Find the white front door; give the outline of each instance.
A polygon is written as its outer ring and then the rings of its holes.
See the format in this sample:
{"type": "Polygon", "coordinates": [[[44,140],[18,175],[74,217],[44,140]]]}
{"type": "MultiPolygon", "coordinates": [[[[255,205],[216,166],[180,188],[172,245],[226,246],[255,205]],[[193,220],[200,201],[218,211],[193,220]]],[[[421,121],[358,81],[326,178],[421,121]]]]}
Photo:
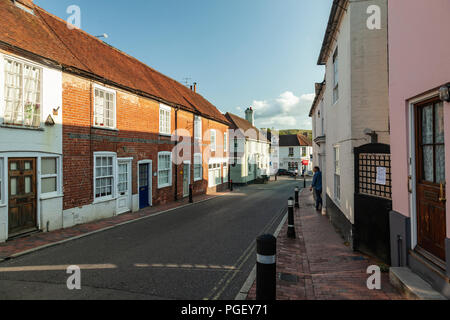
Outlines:
{"type": "Polygon", "coordinates": [[[131,160],[118,160],[118,183],[117,188],[118,192],[117,207],[117,213],[120,214],[131,211],[131,197],[132,193],[131,184],[131,160]]]}

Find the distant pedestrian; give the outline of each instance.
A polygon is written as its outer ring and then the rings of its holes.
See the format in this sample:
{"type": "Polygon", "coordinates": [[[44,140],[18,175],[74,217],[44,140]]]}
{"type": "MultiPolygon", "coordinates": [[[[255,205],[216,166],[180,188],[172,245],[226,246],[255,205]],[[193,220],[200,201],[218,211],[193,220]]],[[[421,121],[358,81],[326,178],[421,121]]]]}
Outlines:
{"type": "Polygon", "coordinates": [[[297,179],[298,173],[298,169],[295,169],[295,179],[297,179]]]}
{"type": "Polygon", "coordinates": [[[310,187],[311,192],[314,189],[316,201],[316,210],[319,211],[321,210],[323,205],[322,194],[322,174],[319,167],[316,167],[313,169],[314,173],[311,189],[310,187]]]}

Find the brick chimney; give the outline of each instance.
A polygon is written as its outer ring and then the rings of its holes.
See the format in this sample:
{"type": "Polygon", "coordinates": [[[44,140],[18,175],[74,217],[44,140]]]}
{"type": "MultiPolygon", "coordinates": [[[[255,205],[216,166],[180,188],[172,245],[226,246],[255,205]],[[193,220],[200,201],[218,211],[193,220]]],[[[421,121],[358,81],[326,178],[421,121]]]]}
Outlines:
{"type": "Polygon", "coordinates": [[[245,119],[249,122],[250,122],[253,127],[254,125],[254,112],[251,106],[250,108],[246,109],[245,114],[245,119]]]}

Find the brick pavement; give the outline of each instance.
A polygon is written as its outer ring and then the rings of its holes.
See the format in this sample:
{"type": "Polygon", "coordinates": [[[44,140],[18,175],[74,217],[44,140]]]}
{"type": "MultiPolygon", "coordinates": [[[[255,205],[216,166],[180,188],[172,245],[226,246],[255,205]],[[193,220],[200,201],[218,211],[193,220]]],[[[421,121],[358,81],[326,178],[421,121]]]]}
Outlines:
{"type": "MultiPolygon", "coordinates": [[[[188,198],[179,201],[153,207],[151,207],[132,213],[128,213],[113,217],[75,226],[70,228],[58,230],[52,232],[42,233],[44,232],[34,233],[23,237],[10,240],[0,244],[0,261],[13,255],[21,253],[39,247],[62,241],[85,234],[103,229],[127,222],[142,218],[151,216],[157,213],[183,206],[188,204],[188,198]]],[[[225,193],[216,193],[205,195],[201,195],[194,197],[194,203],[214,198],[214,197],[225,194],[225,193]]]]}
{"type": "MultiPolygon", "coordinates": [[[[301,209],[295,211],[295,223],[297,236],[295,240],[287,239],[287,222],[284,226],[277,240],[277,300],[399,300],[404,299],[389,282],[389,273],[382,273],[382,290],[368,290],[366,283],[369,276],[366,272],[368,266],[378,263],[374,260],[358,252],[354,252],[347,246],[326,217],[315,211],[313,197],[308,188],[301,191],[300,199],[301,209]]],[[[256,283],[254,283],[248,295],[247,300],[254,300],[256,296],[256,283]]]]}

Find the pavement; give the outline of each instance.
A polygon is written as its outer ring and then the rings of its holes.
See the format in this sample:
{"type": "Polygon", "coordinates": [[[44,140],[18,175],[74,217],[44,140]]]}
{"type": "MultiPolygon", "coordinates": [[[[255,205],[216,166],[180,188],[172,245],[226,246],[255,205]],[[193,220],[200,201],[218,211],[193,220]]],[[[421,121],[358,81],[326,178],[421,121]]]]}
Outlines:
{"type": "Polygon", "coordinates": [[[263,185],[252,185],[236,189],[232,192],[205,198],[201,201],[197,198],[195,204],[175,203],[165,207],[152,208],[138,212],[55,232],[37,234],[0,245],[0,256],[8,259],[0,263],[0,300],[13,299],[158,299],[226,300],[235,298],[256,263],[255,238],[262,233],[272,233],[276,230],[286,213],[287,198],[293,195],[294,187],[300,183],[291,179],[286,178],[263,185]],[[71,265],[78,265],[81,270],[81,290],[68,290],[66,283],[69,276],[65,270],[71,265]]]}
{"type": "MultiPolygon", "coordinates": [[[[277,239],[277,300],[401,300],[406,299],[389,283],[389,273],[381,273],[381,290],[369,290],[367,286],[367,279],[371,276],[367,272],[368,266],[380,264],[369,257],[354,251],[346,245],[341,237],[335,230],[326,216],[323,216],[315,210],[313,196],[309,189],[303,189],[300,195],[300,209],[295,209],[295,225],[297,238],[293,240],[287,238],[287,221],[284,225],[277,239]]],[[[256,296],[256,283],[253,284],[247,295],[247,300],[254,300],[256,296]]]]}

